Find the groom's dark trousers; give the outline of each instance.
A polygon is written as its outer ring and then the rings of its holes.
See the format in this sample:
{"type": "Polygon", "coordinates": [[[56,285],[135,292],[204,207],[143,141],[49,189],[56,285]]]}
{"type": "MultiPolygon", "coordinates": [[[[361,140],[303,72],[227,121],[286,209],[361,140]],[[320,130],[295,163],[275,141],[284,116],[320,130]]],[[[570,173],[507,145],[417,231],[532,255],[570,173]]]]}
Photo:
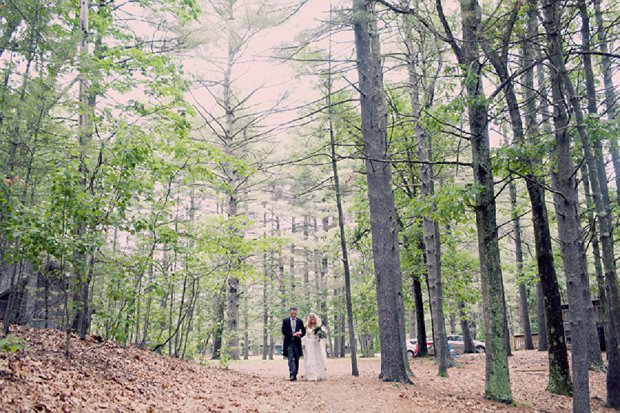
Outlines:
{"type": "Polygon", "coordinates": [[[297,317],[295,321],[295,331],[293,331],[292,322],[290,318],[283,319],[282,329],[282,333],[284,337],[283,350],[283,355],[288,358],[288,362],[290,378],[292,380],[296,380],[299,368],[299,358],[303,355],[302,348],[301,337],[296,337],[292,334],[299,331],[302,337],[304,336],[306,331],[302,321],[297,317]]]}

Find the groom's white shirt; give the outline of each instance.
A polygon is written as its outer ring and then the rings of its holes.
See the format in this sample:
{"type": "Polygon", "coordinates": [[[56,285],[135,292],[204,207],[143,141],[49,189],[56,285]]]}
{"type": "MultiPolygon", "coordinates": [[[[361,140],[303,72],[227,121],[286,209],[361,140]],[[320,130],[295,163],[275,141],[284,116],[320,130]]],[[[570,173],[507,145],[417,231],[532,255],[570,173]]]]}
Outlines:
{"type": "Polygon", "coordinates": [[[295,331],[296,329],[296,319],[290,318],[291,328],[293,334],[297,331],[295,331]]]}

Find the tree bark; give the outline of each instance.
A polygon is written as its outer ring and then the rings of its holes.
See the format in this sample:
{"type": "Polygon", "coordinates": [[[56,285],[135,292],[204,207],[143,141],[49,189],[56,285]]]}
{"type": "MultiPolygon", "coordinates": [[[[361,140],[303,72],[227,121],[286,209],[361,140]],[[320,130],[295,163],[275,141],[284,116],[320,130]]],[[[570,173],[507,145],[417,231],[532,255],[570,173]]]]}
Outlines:
{"type": "Polygon", "coordinates": [[[427,337],[425,325],[424,306],[422,288],[419,275],[413,274],[411,277],[413,294],[415,306],[417,330],[417,338],[418,346],[417,357],[423,357],[428,355],[427,337]]]}
{"type": "MultiPolygon", "coordinates": [[[[591,194],[599,220],[600,238],[603,251],[603,264],[607,276],[616,279],[616,272],[613,248],[613,238],[611,234],[612,228],[610,220],[611,211],[605,207],[605,198],[609,206],[606,174],[604,170],[605,166],[602,158],[596,159],[593,149],[597,150],[597,142],[591,142],[586,127],[584,114],[580,102],[580,97],[578,96],[566,69],[561,72],[564,87],[576,121],[576,127],[580,140],[590,182],[591,194]]],[[[591,113],[596,113],[596,102],[593,76],[590,56],[586,55],[583,60],[586,77],[586,84],[588,103],[588,108],[591,113]]],[[[599,370],[604,368],[600,350],[598,335],[592,313],[592,330],[590,336],[590,355],[591,367],[599,370]]],[[[582,6],[582,49],[589,50],[589,21],[587,15],[584,19],[582,6]]],[[[584,267],[587,275],[587,260],[584,247],[584,267]]],[[[602,156],[602,149],[599,141],[598,146],[602,156]]],[[[614,314],[610,314],[613,321],[614,314]]],[[[590,305],[590,312],[593,312],[590,305]]]]}
{"type": "MultiPolygon", "coordinates": [[[[537,316],[538,336],[538,351],[548,351],[548,336],[546,327],[547,323],[545,315],[545,300],[542,287],[542,283],[538,280],[536,287],[537,316]]],[[[568,372],[568,367],[566,371],[568,372]]]]}
{"type": "MultiPolygon", "coordinates": [[[[613,81],[613,75],[612,71],[611,60],[608,55],[609,49],[607,35],[608,29],[604,26],[603,15],[601,8],[601,0],[593,0],[597,25],[597,33],[599,49],[601,53],[600,62],[600,70],[602,74],[605,94],[605,100],[604,98],[608,120],[615,120],[618,114],[617,107],[617,93],[613,81]]],[[[612,134],[610,138],[610,150],[615,176],[617,203],[620,207],[620,152],[618,146],[618,138],[616,134],[612,134]]]]}
{"type": "Polygon", "coordinates": [[[553,122],[555,131],[557,172],[557,178],[555,184],[558,193],[555,197],[558,216],[558,226],[559,238],[566,277],[571,323],[572,367],[574,384],[573,389],[573,413],[586,413],[590,411],[588,366],[589,367],[588,353],[590,345],[588,338],[589,316],[589,291],[583,261],[584,251],[578,205],[577,185],[575,179],[575,169],[571,152],[571,143],[568,129],[569,121],[565,108],[566,103],[564,98],[563,81],[565,69],[562,47],[560,15],[560,3],[556,0],[543,0],[544,24],[547,42],[547,53],[551,66],[551,88],[554,111],[553,122]]]}
{"type": "MultiPolygon", "coordinates": [[[[91,114],[94,110],[96,102],[96,95],[92,93],[88,77],[87,69],[89,62],[89,11],[90,5],[89,0],[80,0],[80,28],[81,38],[78,51],[80,68],[79,79],[79,87],[80,107],[78,121],[78,133],[80,148],[80,159],[79,170],[82,177],[81,182],[81,191],[88,192],[88,168],[86,164],[86,153],[92,139],[92,127],[91,114]]],[[[77,330],[80,339],[84,340],[90,327],[90,300],[89,296],[90,284],[93,274],[91,265],[95,258],[89,260],[85,254],[75,251],[73,255],[77,262],[76,269],[76,279],[79,290],[75,294],[79,305],[75,314],[77,330]]],[[[76,238],[82,241],[86,239],[87,225],[78,217],[75,232],[76,238]]],[[[91,254],[94,254],[94,247],[91,247],[91,254]]]]}
{"type": "Polygon", "coordinates": [[[460,325],[463,337],[464,345],[464,353],[468,354],[477,352],[477,350],[470,331],[469,324],[467,318],[466,307],[464,301],[459,301],[458,306],[460,322],[460,325]]]}
{"type": "Polygon", "coordinates": [[[496,206],[492,174],[488,128],[488,110],[482,83],[482,74],[483,66],[480,61],[479,48],[479,34],[481,11],[477,0],[460,0],[460,6],[462,22],[463,42],[459,47],[449,27],[440,0],[436,0],[436,4],[442,23],[458,61],[464,71],[466,92],[468,100],[468,112],[474,181],[478,189],[475,202],[476,222],[477,227],[485,326],[485,339],[486,343],[485,396],[490,399],[506,403],[512,402],[507,354],[506,313],[496,217],[496,206]]]}
{"type": "Polygon", "coordinates": [[[523,257],[520,219],[517,210],[517,199],[516,186],[511,183],[509,188],[510,192],[511,204],[513,219],[513,228],[515,247],[515,259],[517,266],[517,278],[519,294],[519,306],[522,329],[524,335],[525,349],[530,350],[534,349],[532,338],[529,314],[529,310],[525,280],[523,280],[523,257]]]}
{"type": "Polygon", "coordinates": [[[215,322],[213,334],[213,346],[212,359],[220,359],[221,355],[223,332],[223,328],[225,317],[225,304],[224,297],[225,289],[223,288],[218,294],[215,299],[215,307],[214,316],[215,322]]]}
{"type": "MultiPolygon", "coordinates": [[[[575,92],[570,77],[566,74],[564,78],[565,85],[571,101],[577,122],[577,128],[588,167],[592,196],[597,214],[600,233],[600,241],[602,248],[602,258],[608,292],[608,299],[606,304],[600,303],[607,307],[607,353],[608,359],[607,382],[607,404],[614,408],[620,408],[620,353],[618,332],[620,332],[620,296],[618,288],[617,270],[614,249],[613,227],[603,148],[599,139],[591,139],[586,128],[585,121],[578,97],[575,92]]],[[[582,24],[581,31],[583,56],[582,56],[586,82],[586,89],[588,112],[597,118],[597,106],[595,82],[590,52],[590,31],[589,16],[585,0],[578,1],[582,24]]]]}
{"type": "Polygon", "coordinates": [[[263,346],[262,353],[262,359],[265,360],[267,359],[269,348],[269,334],[268,323],[269,319],[268,306],[268,293],[267,278],[268,280],[267,271],[268,271],[267,264],[267,254],[265,251],[263,254],[263,275],[262,296],[263,300],[262,329],[262,342],[263,346]]]}
{"type": "Polygon", "coordinates": [[[389,158],[387,143],[387,111],[384,92],[379,34],[373,2],[366,0],[353,0],[353,18],[359,83],[364,150],[370,214],[374,268],[375,272],[381,346],[381,379],[385,381],[409,383],[406,366],[406,345],[401,334],[404,324],[402,306],[402,284],[396,216],[391,181],[391,164],[385,161],[389,158]]]}
{"type": "MultiPolygon", "coordinates": [[[[426,256],[426,263],[429,285],[429,294],[431,310],[433,317],[433,329],[435,356],[439,376],[447,377],[451,357],[449,353],[443,305],[443,291],[441,271],[441,243],[438,223],[431,216],[437,211],[434,203],[423,218],[423,243],[426,256]]],[[[426,202],[431,202],[434,192],[433,171],[430,163],[432,159],[432,146],[431,137],[426,135],[421,124],[421,108],[418,90],[418,76],[416,67],[415,54],[410,26],[406,25],[406,39],[409,86],[409,93],[417,147],[417,157],[420,162],[419,171],[421,186],[421,194],[426,202]]]]}
{"type": "MultiPolygon", "coordinates": [[[[351,285],[351,277],[349,263],[347,243],[345,229],[345,219],[342,204],[342,197],[339,178],[336,154],[336,150],[335,133],[334,129],[331,96],[332,91],[331,66],[331,53],[330,53],[329,74],[327,97],[328,117],[332,168],[334,187],[336,198],[336,203],[338,214],[339,234],[345,285],[345,297],[349,343],[351,355],[351,371],[353,376],[359,376],[359,372],[357,364],[357,346],[354,328],[353,315],[351,285]]],[[[330,52],[331,52],[331,36],[330,38],[330,52]]],[[[316,294],[320,293],[317,289],[316,294]]]]}
{"type": "Polygon", "coordinates": [[[593,211],[594,207],[590,190],[590,181],[588,176],[587,167],[583,162],[581,168],[581,179],[586,202],[586,209],[585,214],[587,218],[591,234],[592,256],[594,263],[596,278],[598,293],[601,309],[603,334],[606,339],[608,338],[607,317],[607,301],[605,280],[602,266],[601,257],[600,246],[596,221],[593,211]]]}
{"type": "MultiPolygon", "coordinates": [[[[545,314],[541,313],[540,321],[543,316],[547,323],[539,324],[539,331],[550,338],[548,348],[549,374],[548,390],[557,394],[570,394],[572,386],[570,376],[561,306],[561,296],[554,264],[549,221],[545,204],[543,178],[536,175],[536,170],[540,168],[543,160],[524,158],[519,160],[526,169],[525,180],[532,209],[532,219],[534,232],[537,266],[540,278],[545,314]]],[[[501,56],[487,47],[487,53],[505,87],[504,92],[514,136],[514,145],[525,145],[526,138],[523,127],[520,109],[514,88],[514,84],[509,75],[507,63],[508,42],[502,47],[501,56]]],[[[536,117],[536,98],[534,86],[534,73],[532,69],[525,71],[524,81],[527,116],[526,120],[527,134],[530,145],[538,145],[538,125],[536,117]]],[[[527,38],[535,38],[538,34],[538,24],[535,3],[528,8],[527,38]]],[[[532,65],[534,61],[531,45],[524,41],[523,52],[523,66],[526,68],[532,65]]]]}

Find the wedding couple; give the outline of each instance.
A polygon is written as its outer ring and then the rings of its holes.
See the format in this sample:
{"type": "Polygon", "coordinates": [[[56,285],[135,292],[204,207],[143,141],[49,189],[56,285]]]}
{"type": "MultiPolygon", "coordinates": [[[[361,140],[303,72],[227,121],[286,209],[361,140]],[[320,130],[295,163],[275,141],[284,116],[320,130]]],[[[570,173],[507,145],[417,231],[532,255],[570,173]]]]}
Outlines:
{"type": "Polygon", "coordinates": [[[326,370],[325,366],[326,362],[326,332],[319,317],[315,313],[310,313],[305,324],[297,316],[297,307],[291,307],[289,311],[289,317],[283,320],[282,329],[282,333],[284,337],[283,352],[284,357],[288,359],[290,381],[296,381],[299,370],[299,360],[303,355],[304,361],[305,380],[314,381],[324,380],[326,375],[326,370]]]}

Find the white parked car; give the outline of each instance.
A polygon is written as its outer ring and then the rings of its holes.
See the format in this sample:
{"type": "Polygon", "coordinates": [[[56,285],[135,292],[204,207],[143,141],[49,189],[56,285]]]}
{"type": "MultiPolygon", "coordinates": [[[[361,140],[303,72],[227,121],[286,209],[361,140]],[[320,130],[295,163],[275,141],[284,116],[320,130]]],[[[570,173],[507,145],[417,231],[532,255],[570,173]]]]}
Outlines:
{"type": "MultiPolygon", "coordinates": [[[[458,335],[448,335],[447,337],[450,350],[451,354],[464,354],[464,341],[462,336],[458,335]]],[[[416,357],[418,352],[418,341],[415,337],[414,339],[407,339],[407,354],[409,358],[416,357]]],[[[481,341],[474,340],[474,344],[476,349],[478,353],[484,353],[486,349],[485,343],[481,341]]],[[[432,338],[428,338],[427,341],[428,355],[434,355],[434,350],[432,338]]]]}

